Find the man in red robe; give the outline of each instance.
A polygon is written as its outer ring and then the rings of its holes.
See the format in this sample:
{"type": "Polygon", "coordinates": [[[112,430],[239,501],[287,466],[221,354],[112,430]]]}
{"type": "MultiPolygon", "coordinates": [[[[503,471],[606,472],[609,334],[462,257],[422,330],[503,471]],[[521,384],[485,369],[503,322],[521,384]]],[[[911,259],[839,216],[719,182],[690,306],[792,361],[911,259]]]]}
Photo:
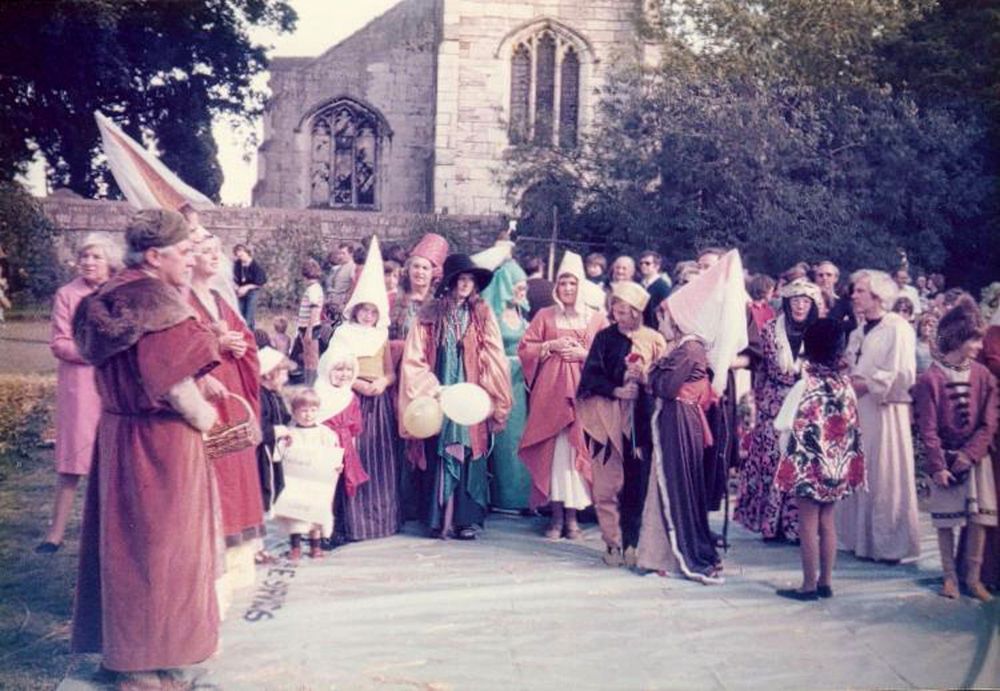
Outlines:
{"type": "Polygon", "coordinates": [[[81,303],[74,318],[74,336],[81,355],[94,365],[102,409],[83,522],[72,640],[74,652],[102,652],[104,669],[117,673],[120,688],[144,688],[174,681],[183,674],[177,669],[207,659],[217,648],[219,619],[214,587],[214,558],[209,469],[204,452],[201,432],[211,428],[217,415],[207,400],[219,397],[222,385],[206,373],[220,362],[216,336],[196,318],[177,290],[189,281],[193,258],[187,222],[176,212],[146,209],[133,215],[127,228],[128,267],[81,303]]]}

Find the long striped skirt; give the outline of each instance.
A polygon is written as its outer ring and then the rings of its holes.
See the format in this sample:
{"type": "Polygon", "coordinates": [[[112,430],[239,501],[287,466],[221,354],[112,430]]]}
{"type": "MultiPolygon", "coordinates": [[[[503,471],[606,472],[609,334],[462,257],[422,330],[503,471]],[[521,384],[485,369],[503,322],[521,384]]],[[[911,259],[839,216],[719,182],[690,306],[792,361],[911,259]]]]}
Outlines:
{"type": "Polygon", "coordinates": [[[370,479],[360,486],[353,497],[346,496],[343,481],[338,488],[335,504],[337,537],[351,541],[357,541],[388,536],[398,532],[402,524],[402,514],[399,481],[401,464],[404,460],[403,448],[398,432],[393,403],[395,389],[391,388],[379,396],[359,396],[363,428],[356,442],[362,464],[370,479]]]}

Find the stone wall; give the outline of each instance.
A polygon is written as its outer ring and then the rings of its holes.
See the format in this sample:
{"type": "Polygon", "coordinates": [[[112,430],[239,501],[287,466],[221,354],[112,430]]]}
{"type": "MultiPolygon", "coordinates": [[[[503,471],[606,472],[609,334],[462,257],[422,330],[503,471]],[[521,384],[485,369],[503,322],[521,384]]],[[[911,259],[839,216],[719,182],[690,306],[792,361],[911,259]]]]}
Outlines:
{"type": "Polygon", "coordinates": [[[382,141],[376,173],[378,209],[389,212],[433,212],[433,196],[435,80],[440,10],[440,0],[405,0],[317,58],[277,58],[270,63],[270,85],[273,95],[264,114],[264,137],[258,155],[258,181],[253,194],[254,206],[302,208],[310,207],[311,117],[323,105],[345,96],[379,113],[391,134],[382,141]]]}
{"type": "Polygon", "coordinates": [[[264,115],[264,139],[258,154],[258,181],[253,194],[254,205],[305,209],[310,205],[311,123],[318,107],[340,97],[349,97],[383,116],[393,136],[383,144],[378,170],[380,209],[384,211],[433,212],[457,214],[490,214],[510,211],[499,177],[509,142],[506,124],[509,118],[511,51],[523,37],[548,26],[571,41],[580,59],[579,131],[584,131],[591,120],[609,67],[619,58],[642,59],[643,49],[639,35],[639,16],[650,0],[405,0],[317,58],[283,58],[272,61],[270,85],[273,95],[264,115]]]}
{"type": "Polygon", "coordinates": [[[580,93],[579,130],[584,130],[592,119],[599,92],[611,64],[620,58],[636,60],[643,53],[638,31],[641,2],[631,0],[444,0],[442,43],[439,50],[435,142],[435,210],[456,213],[487,214],[507,211],[508,207],[496,175],[509,144],[506,124],[509,119],[511,54],[522,38],[547,26],[572,43],[580,59],[580,93]]]}
{"type": "MultiPolygon", "coordinates": [[[[401,213],[264,208],[220,207],[200,212],[200,220],[207,229],[220,236],[227,251],[236,243],[248,243],[269,274],[268,299],[275,305],[288,306],[295,301],[299,293],[298,269],[306,255],[321,259],[342,239],[365,240],[374,234],[378,236],[383,247],[401,245],[408,248],[425,232],[438,232],[449,239],[455,251],[476,251],[492,244],[497,234],[508,223],[504,216],[467,216],[401,213]]],[[[131,209],[128,203],[80,199],[51,197],[41,200],[42,209],[60,231],[57,250],[62,262],[69,263],[75,255],[75,250],[87,232],[96,231],[124,232],[131,209]]]]}

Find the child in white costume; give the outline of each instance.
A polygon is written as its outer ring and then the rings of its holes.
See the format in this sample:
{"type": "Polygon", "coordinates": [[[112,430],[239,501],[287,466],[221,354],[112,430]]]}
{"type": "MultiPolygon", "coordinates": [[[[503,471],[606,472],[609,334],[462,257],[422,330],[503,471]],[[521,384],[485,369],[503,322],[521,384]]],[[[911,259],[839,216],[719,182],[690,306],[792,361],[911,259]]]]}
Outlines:
{"type": "Polygon", "coordinates": [[[284,468],[285,488],[274,506],[274,515],[289,534],[291,547],[288,554],[289,559],[298,560],[301,556],[302,534],[308,534],[311,558],[322,558],[321,537],[331,535],[333,524],[332,507],[335,489],[343,466],[343,451],[338,434],[318,421],[320,398],[312,388],[304,388],[295,393],[290,403],[294,426],[286,428],[276,427],[276,461],[280,460],[284,468]]]}

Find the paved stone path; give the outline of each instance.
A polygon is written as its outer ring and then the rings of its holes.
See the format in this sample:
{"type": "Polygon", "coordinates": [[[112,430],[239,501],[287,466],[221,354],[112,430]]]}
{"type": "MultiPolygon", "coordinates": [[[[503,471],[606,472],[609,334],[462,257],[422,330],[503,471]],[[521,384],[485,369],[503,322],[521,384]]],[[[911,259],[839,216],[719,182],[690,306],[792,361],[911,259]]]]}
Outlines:
{"type": "MultiPolygon", "coordinates": [[[[223,626],[223,651],[205,664],[200,686],[229,689],[626,689],[779,688],[788,689],[1000,687],[997,601],[986,606],[966,598],[953,603],[935,595],[939,574],[932,531],[924,524],[923,558],[914,563],[892,567],[841,556],[835,574],[835,598],[815,603],[797,603],[774,597],[774,588],[797,584],[799,554],[795,547],[766,545],[737,527],[726,563],[727,584],[717,587],[605,567],[600,561],[600,539],[596,526],[588,527],[582,542],[549,542],[539,537],[543,520],[491,515],[486,533],[476,542],[443,542],[421,537],[415,525],[396,537],[340,547],[322,560],[259,569],[257,588],[238,597],[223,626]]],[[[60,688],[64,691],[99,688],[84,681],[97,662],[89,657],[60,688]]]]}

